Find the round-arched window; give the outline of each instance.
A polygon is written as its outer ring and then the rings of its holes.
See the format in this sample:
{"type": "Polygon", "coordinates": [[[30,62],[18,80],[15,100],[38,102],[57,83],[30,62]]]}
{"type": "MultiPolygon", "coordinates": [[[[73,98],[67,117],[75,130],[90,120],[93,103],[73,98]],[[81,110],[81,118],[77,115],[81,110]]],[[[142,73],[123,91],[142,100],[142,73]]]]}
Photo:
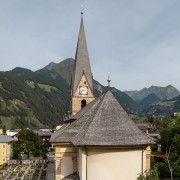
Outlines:
{"type": "Polygon", "coordinates": [[[83,99],[81,102],[81,108],[85,107],[87,103],[86,100],[83,99]]]}

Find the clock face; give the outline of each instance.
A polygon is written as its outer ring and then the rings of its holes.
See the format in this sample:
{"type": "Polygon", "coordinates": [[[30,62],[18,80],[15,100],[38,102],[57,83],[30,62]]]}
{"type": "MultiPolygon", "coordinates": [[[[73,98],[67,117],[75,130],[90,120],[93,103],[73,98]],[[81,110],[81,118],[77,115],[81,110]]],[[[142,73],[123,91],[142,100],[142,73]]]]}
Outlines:
{"type": "Polygon", "coordinates": [[[88,95],[88,86],[80,86],[79,89],[79,94],[82,95],[88,95]]]}

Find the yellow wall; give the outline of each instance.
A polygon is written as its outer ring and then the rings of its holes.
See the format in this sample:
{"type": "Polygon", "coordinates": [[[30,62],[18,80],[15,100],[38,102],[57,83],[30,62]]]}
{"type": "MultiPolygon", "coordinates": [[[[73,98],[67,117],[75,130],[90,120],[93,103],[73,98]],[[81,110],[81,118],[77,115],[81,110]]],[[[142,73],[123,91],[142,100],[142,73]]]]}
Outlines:
{"type": "Polygon", "coordinates": [[[3,134],[3,129],[0,129],[0,134],[3,134]]]}
{"type": "Polygon", "coordinates": [[[87,104],[88,104],[94,100],[94,96],[92,91],[89,86],[87,81],[85,75],[83,75],[80,82],[78,88],[77,86],[77,91],[76,89],[75,93],[72,98],[72,106],[71,104],[72,108],[71,106],[72,114],[74,115],[81,110],[81,102],[84,98],[86,100],[87,104]],[[79,86],[82,86],[84,85],[84,82],[86,82],[86,86],[88,86],[89,87],[88,90],[88,95],[80,95],[79,92],[79,86]]]}
{"type": "Polygon", "coordinates": [[[146,170],[149,171],[150,170],[151,162],[151,155],[150,157],[151,153],[151,148],[149,145],[146,149],[146,170]]]}
{"type": "Polygon", "coordinates": [[[58,180],[63,178],[77,171],[77,149],[71,144],[62,145],[58,145],[54,144],[55,150],[55,179],[58,180]]]}
{"type": "Polygon", "coordinates": [[[10,153],[11,147],[10,143],[0,143],[0,165],[1,165],[7,162],[10,158],[10,153]]]}

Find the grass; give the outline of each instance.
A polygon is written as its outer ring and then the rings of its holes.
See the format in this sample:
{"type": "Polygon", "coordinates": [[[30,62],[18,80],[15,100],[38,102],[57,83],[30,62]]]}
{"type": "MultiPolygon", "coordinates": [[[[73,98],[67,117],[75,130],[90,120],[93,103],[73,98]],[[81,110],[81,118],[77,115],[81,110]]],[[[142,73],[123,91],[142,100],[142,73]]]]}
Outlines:
{"type": "MultiPolygon", "coordinates": [[[[47,92],[51,92],[51,90],[59,90],[57,88],[49,85],[43,84],[38,83],[39,88],[40,88],[45,91],[47,92]]],[[[34,87],[35,89],[35,85],[33,81],[25,81],[25,82],[29,87],[33,89],[34,87]]]]}
{"type": "MultiPolygon", "coordinates": [[[[39,121],[33,113],[32,110],[29,109],[24,102],[16,99],[10,101],[10,105],[8,106],[7,107],[9,111],[16,113],[16,111],[20,111],[19,107],[20,109],[20,106],[22,110],[23,109],[25,113],[25,117],[24,115],[23,118],[32,124],[37,125],[35,126],[40,127],[45,126],[39,122],[39,121]]],[[[7,130],[8,129],[14,128],[15,121],[15,117],[13,116],[5,117],[7,116],[0,116],[1,122],[2,123],[1,126],[5,126],[7,130]]],[[[18,117],[17,115],[16,117],[18,117]]]]}
{"type": "Polygon", "coordinates": [[[174,105],[175,101],[168,101],[164,102],[152,103],[151,106],[160,106],[169,107],[174,105]]]}
{"type": "Polygon", "coordinates": [[[57,88],[49,85],[43,84],[38,83],[39,88],[40,88],[45,91],[47,92],[51,92],[51,90],[59,90],[57,88]]]}

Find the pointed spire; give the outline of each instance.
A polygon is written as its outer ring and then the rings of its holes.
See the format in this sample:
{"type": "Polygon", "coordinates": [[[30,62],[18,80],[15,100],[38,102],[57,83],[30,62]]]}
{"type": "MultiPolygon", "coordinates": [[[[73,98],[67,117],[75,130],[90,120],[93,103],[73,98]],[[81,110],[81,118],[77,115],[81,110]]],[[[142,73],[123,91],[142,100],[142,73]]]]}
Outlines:
{"type": "Polygon", "coordinates": [[[93,92],[93,83],[91,69],[89,59],[87,46],[85,33],[83,19],[83,13],[81,10],[81,19],[79,35],[78,40],[76,51],[75,60],[75,66],[72,83],[72,95],[74,94],[78,86],[83,74],[84,74],[87,80],[88,85],[92,92],[93,92]]]}

